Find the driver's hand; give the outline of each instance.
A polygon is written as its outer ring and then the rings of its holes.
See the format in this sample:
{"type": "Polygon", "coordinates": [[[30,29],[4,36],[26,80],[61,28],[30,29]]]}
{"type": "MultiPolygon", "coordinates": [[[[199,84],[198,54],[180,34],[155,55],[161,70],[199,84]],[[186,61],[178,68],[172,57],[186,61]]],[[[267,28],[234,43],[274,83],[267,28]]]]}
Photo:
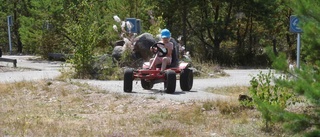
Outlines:
{"type": "Polygon", "coordinates": [[[158,48],[154,47],[153,50],[155,52],[157,52],[158,48]]]}

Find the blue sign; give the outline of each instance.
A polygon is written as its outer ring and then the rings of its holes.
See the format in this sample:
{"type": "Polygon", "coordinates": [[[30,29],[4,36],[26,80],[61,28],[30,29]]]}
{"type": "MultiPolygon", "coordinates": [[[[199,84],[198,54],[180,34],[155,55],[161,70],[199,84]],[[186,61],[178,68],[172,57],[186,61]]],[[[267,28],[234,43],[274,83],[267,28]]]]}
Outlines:
{"type": "MultiPolygon", "coordinates": [[[[132,30],[127,30],[131,33],[137,33],[137,23],[136,18],[126,18],[126,21],[128,21],[133,25],[131,29],[132,30]]],[[[128,29],[128,28],[127,27],[127,29],[128,29]]]]}
{"type": "Polygon", "coordinates": [[[298,26],[299,22],[299,20],[297,16],[292,15],[291,17],[290,15],[290,30],[289,28],[290,32],[295,33],[302,33],[302,29],[298,26]]]}
{"type": "Polygon", "coordinates": [[[137,34],[141,33],[141,20],[140,19],[132,18],[126,18],[126,21],[129,21],[133,26],[129,32],[132,33],[139,33],[137,34]]]}
{"type": "Polygon", "coordinates": [[[7,16],[8,26],[13,26],[13,23],[12,16],[7,16]]]}

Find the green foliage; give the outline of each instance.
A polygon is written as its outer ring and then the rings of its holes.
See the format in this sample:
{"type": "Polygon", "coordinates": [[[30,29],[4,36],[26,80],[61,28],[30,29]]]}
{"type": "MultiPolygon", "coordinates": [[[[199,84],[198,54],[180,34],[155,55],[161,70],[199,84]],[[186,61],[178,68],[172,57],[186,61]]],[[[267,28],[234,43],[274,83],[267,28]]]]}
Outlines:
{"type": "MultiPolygon", "coordinates": [[[[4,31],[0,31],[0,45],[8,45],[6,29],[7,29],[5,16],[15,14],[15,20],[13,30],[13,46],[15,50],[20,45],[25,53],[35,54],[39,54],[45,57],[48,52],[60,52],[68,54],[72,54],[76,41],[69,33],[70,28],[77,24],[80,25],[89,25],[81,21],[96,22],[99,27],[96,31],[97,35],[96,39],[97,43],[94,46],[94,51],[100,54],[111,53],[110,48],[113,42],[119,38],[112,30],[113,21],[112,16],[117,15],[121,17],[133,17],[141,19],[144,32],[148,32],[154,35],[158,34],[159,28],[166,28],[170,29],[175,39],[185,31],[186,45],[191,54],[197,56],[205,61],[212,61],[227,65],[264,65],[258,57],[261,56],[260,50],[274,39],[277,40],[275,49],[283,50],[292,49],[290,40],[286,41],[287,37],[287,13],[288,8],[283,0],[262,1],[250,0],[248,2],[219,0],[215,1],[203,0],[205,1],[178,1],[166,0],[162,1],[148,0],[110,0],[106,1],[70,0],[41,0],[15,1],[1,0],[0,21],[0,28],[4,31]],[[82,3],[87,3],[87,7],[83,6],[82,3]],[[48,30],[46,23],[50,26],[48,30]]],[[[290,34],[289,39],[293,39],[290,34]]]]}
{"type": "MultiPolygon", "coordinates": [[[[271,70],[266,74],[265,74],[261,72],[256,76],[254,76],[250,82],[251,86],[250,89],[250,93],[254,99],[254,103],[257,107],[260,112],[261,112],[266,124],[266,129],[270,130],[269,129],[269,125],[272,120],[276,118],[276,117],[270,109],[269,106],[276,107],[280,109],[285,109],[288,103],[287,101],[293,97],[295,97],[294,96],[293,92],[288,89],[277,84],[277,83],[273,84],[272,81],[275,78],[274,73],[271,72],[271,70]]],[[[286,80],[287,78],[283,75],[276,79],[280,80],[286,80]]]]}
{"type": "Polygon", "coordinates": [[[122,60],[120,62],[121,66],[132,66],[130,65],[133,61],[132,56],[132,50],[128,47],[126,48],[125,48],[123,52],[120,60],[122,60]]]}
{"type": "MultiPolygon", "coordinates": [[[[286,88],[278,85],[279,84],[272,84],[273,77],[274,78],[275,78],[274,73],[269,70],[270,71],[266,74],[263,74],[261,71],[255,78],[254,76],[250,82],[251,86],[250,88],[250,92],[253,96],[255,98],[261,100],[270,104],[270,105],[274,105],[278,106],[282,108],[285,108],[287,104],[287,100],[293,97],[293,93],[286,88]]],[[[287,79],[285,75],[281,75],[277,80],[283,80],[287,79]]]]}
{"type": "Polygon", "coordinates": [[[281,50],[286,50],[290,43],[291,36],[288,37],[288,41],[285,41],[287,37],[287,25],[288,23],[287,12],[289,8],[284,4],[283,0],[272,0],[268,1],[256,0],[251,0],[244,2],[240,0],[231,1],[219,0],[215,1],[205,0],[200,1],[160,1],[156,4],[158,10],[154,11],[160,16],[161,15],[165,21],[167,27],[171,30],[173,35],[181,35],[181,31],[183,31],[186,23],[187,43],[187,50],[190,50],[192,56],[193,55],[199,57],[205,61],[213,61],[218,63],[221,65],[246,65],[267,66],[268,64],[266,59],[256,59],[265,56],[261,52],[265,45],[272,44],[275,39],[274,51],[281,50]],[[183,17],[186,16],[188,22],[184,23],[183,17]]]}
{"type": "MultiPolygon", "coordinates": [[[[99,34],[97,32],[99,29],[98,23],[94,21],[92,23],[93,14],[89,15],[80,14],[81,16],[79,23],[74,25],[70,26],[67,30],[73,40],[75,40],[75,46],[76,44],[74,55],[72,59],[69,61],[73,64],[73,68],[75,69],[77,79],[78,78],[90,78],[90,74],[91,74],[93,70],[92,66],[94,53],[93,54],[94,47],[97,43],[97,39],[99,34]]],[[[82,10],[88,11],[89,12],[92,8],[90,4],[85,1],[84,1],[78,6],[83,8],[82,10]]]]}
{"type": "Polygon", "coordinates": [[[114,65],[113,61],[111,56],[107,55],[104,55],[100,56],[94,57],[94,61],[93,68],[94,73],[92,75],[93,78],[101,80],[121,80],[123,77],[123,72],[122,68],[119,67],[114,65]]]}
{"type": "MultiPolygon", "coordinates": [[[[296,69],[293,71],[288,71],[286,57],[283,53],[278,56],[273,54],[269,54],[273,62],[273,66],[280,71],[291,76],[291,79],[280,79],[275,81],[275,85],[277,85],[287,89],[303,97],[306,101],[301,103],[302,106],[300,108],[304,112],[286,110],[282,107],[278,105],[276,106],[270,103],[263,103],[263,101],[258,100],[258,107],[265,108],[263,113],[266,113],[270,115],[268,120],[270,120],[270,116],[274,118],[276,122],[280,122],[286,129],[294,133],[305,133],[306,136],[319,136],[319,121],[320,117],[319,113],[320,101],[319,102],[320,94],[320,75],[319,70],[320,66],[319,59],[319,42],[318,37],[320,18],[315,15],[320,12],[319,6],[319,1],[314,0],[306,1],[300,0],[295,1],[291,1],[290,5],[294,12],[298,15],[301,20],[301,27],[303,31],[302,42],[302,61],[300,69],[296,69]]],[[[255,81],[252,85],[256,85],[255,81]]]]}
{"type": "Polygon", "coordinates": [[[154,19],[154,23],[150,26],[149,31],[150,34],[153,34],[153,36],[158,36],[156,35],[160,34],[159,29],[164,28],[164,22],[161,16],[156,19],[154,19]]]}
{"type": "Polygon", "coordinates": [[[26,53],[39,53],[40,49],[39,47],[40,47],[42,39],[42,33],[41,28],[36,29],[32,29],[35,27],[40,26],[42,25],[33,18],[25,17],[20,17],[20,21],[23,25],[19,28],[19,31],[21,35],[21,40],[23,44],[24,42],[24,49],[26,53]]]}
{"type": "Polygon", "coordinates": [[[319,1],[315,0],[310,0],[306,1],[302,0],[297,0],[294,2],[290,3],[290,5],[293,9],[295,14],[298,15],[299,19],[301,20],[299,23],[303,31],[302,38],[302,49],[302,56],[305,60],[309,62],[314,63],[320,60],[320,49],[318,44],[320,43],[319,39],[320,37],[318,34],[320,30],[320,25],[319,27],[320,19],[316,14],[320,12],[319,5],[319,1]]]}
{"type": "Polygon", "coordinates": [[[320,130],[316,130],[311,132],[310,132],[305,135],[307,137],[316,137],[320,135],[320,130]]]}
{"type": "MultiPolygon", "coordinates": [[[[286,56],[282,53],[277,56],[271,53],[270,48],[268,51],[271,59],[273,60],[273,66],[279,71],[290,78],[285,78],[275,79],[275,85],[284,89],[287,91],[279,97],[284,98],[282,102],[280,99],[280,104],[276,105],[270,101],[264,101],[266,99],[270,100],[270,98],[264,96],[257,99],[255,98],[255,102],[262,114],[267,123],[271,121],[281,123],[286,130],[295,133],[301,133],[299,132],[307,133],[306,136],[313,136],[317,134],[319,130],[318,128],[319,122],[319,109],[320,101],[319,103],[320,93],[319,89],[320,85],[319,82],[320,78],[319,69],[320,64],[317,63],[313,64],[309,64],[301,63],[301,69],[288,70],[288,65],[286,60],[286,56]],[[299,108],[303,110],[303,113],[297,111],[287,110],[287,106],[283,104],[286,99],[286,104],[292,107],[299,107],[294,104],[299,103],[304,106],[299,108]],[[295,94],[301,97],[296,98],[295,94]],[[264,100],[261,100],[262,97],[264,100]]],[[[256,79],[251,82],[252,88],[257,87],[258,83],[256,79]]],[[[266,74],[261,78],[261,73],[258,79],[265,79],[268,78],[266,74]]],[[[269,87],[268,84],[261,84],[265,87],[269,87]]],[[[259,80],[262,81],[270,81],[268,80],[259,80]]],[[[269,88],[261,88],[265,90],[269,88]]],[[[255,90],[252,91],[256,92],[255,90]]]]}
{"type": "MultiPolygon", "coordinates": [[[[12,37],[14,51],[19,47],[23,48],[23,52],[29,54],[39,54],[46,58],[47,53],[54,52],[69,54],[73,54],[77,48],[78,39],[71,34],[70,30],[78,25],[84,28],[91,26],[94,22],[98,27],[95,31],[96,42],[92,45],[93,53],[103,55],[112,51],[112,43],[120,38],[112,29],[113,20],[112,16],[117,15],[123,19],[129,17],[139,18],[142,22],[143,32],[148,32],[154,35],[159,33],[159,28],[169,28],[172,34],[175,39],[185,31],[186,49],[189,50],[192,56],[197,56],[203,60],[230,66],[234,65],[259,66],[264,66],[268,65],[268,60],[262,51],[265,45],[273,45],[273,52],[285,51],[288,52],[294,52],[294,48],[295,35],[288,33],[288,17],[292,11],[286,4],[287,0],[271,0],[267,1],[257,0],[250,0],[246,2],[239,0],[230,1],[222,0],[182,1],[164,0],[160,1],[152,0],[114,0],[100,1],[78,0],[38,0],[18,1],[0,0],[0,16],[0,46],[7,48],[8,43],[6,29],[6,15],[15,15],[12,37]],[[48,30],[46,23],[50,26],[48,30]]],[[[314,57],[318,57],[310,53],[304,56],[309,55],[314,57]]],[[[302,48],[312,48],[309,45],[302,48]]],[[[315,47],[310,50],[318,51],[315,47]]],[[[316,24],[310,24],[310,30],[312,25],[317,26],[316,24]]],[[[313,32],[316,39],[316,31],[313,32]]]]}
{"type": "Polygon", "coordinates": [[[270,47],[266,47],[265,50],[266,48],[266,52],[271,60],[273,61],[272,63],[272,67],[275,69],[288,71],[288,63],[286,63],[286,61],[287,57],[285,53],[281,52],[280,54],[276,55],[272,52],[272,48],[270,47]]]}
{"type": "Polygon", "coordinates": [[[253,101],[249,100],[242,100],[244,101],[240,101],[240,104],[242,108],[244,108],[253,109],[255,105],[253,101]]]}

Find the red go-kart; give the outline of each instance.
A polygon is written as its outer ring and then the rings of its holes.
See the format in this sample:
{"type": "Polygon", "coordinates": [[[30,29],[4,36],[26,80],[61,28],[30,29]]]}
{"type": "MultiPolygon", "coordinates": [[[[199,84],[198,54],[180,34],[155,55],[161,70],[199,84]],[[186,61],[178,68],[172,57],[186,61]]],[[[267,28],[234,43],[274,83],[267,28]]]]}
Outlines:
{"type": "MultiPolygon", "coordinates": [[[[178,62],[178,55],[176,51],[177,51],[175,45],[172,52],[172,61],[170,65],[167,65],[167,67],[164,73],[160,73],[161,64],[156,66],[156,70],[150,70],[149,68],[150,64],[149,62],[145,62],[142,67],[142,69],[138,69],[136,70],[132,68],[129,68],[125,69],[124,74],[124,84],[123,86],[124,92],[132,92],[133,82],[133,80],[138,79],[140,79],[142,88],[148,90],[152,89],[154,84],[163,82],[164,84],[164,91],[171,94],[175,92],[176,88],[176,85],[177,75],[180,75],[180,86],[183,92],[184,91],[190,91],[193,85],[193,71],[189,68],[192,66],[188,63],[184,62],[178,62]]],[[[165,45],[162,43],[155,43],[152,47],[152,48],[156,48],[157,53],[155,53],[156,55],[154,61],[158,57],[163,57],[167,54],[167,50],[159,45],[165,45]]]]}

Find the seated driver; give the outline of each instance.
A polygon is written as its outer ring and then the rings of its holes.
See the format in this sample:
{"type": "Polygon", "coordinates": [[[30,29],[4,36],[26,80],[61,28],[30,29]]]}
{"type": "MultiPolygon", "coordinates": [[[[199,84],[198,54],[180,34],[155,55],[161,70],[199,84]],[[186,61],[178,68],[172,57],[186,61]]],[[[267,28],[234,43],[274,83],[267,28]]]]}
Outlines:
{"type": "MultiPolygon", "coordinates": [[[[164,29],[161,31],[161,35],[162,41],[159,41],[159,42],[164,44],[164,48],[168,49],[167,50],[167,55],[165,57],[161,57],[151,58],[150,61],[150,65],[149,69],[154,70],[156,66],[156,65],[161,64],[161,73],[163,73],[166,68],[166,66],[171,64],[172,58],[173,44],[174,43],[170,42],[171,34],[169,30],[168,29],[164,29]],[[152,62],[155,61],[154,63],[152,62]]],[[[151,47],[150,50],[152,52],[156,51],[156,49],[151,47]]],[[[163,45],[159,45],[157,46],[161,46],[163,45]]]]}

